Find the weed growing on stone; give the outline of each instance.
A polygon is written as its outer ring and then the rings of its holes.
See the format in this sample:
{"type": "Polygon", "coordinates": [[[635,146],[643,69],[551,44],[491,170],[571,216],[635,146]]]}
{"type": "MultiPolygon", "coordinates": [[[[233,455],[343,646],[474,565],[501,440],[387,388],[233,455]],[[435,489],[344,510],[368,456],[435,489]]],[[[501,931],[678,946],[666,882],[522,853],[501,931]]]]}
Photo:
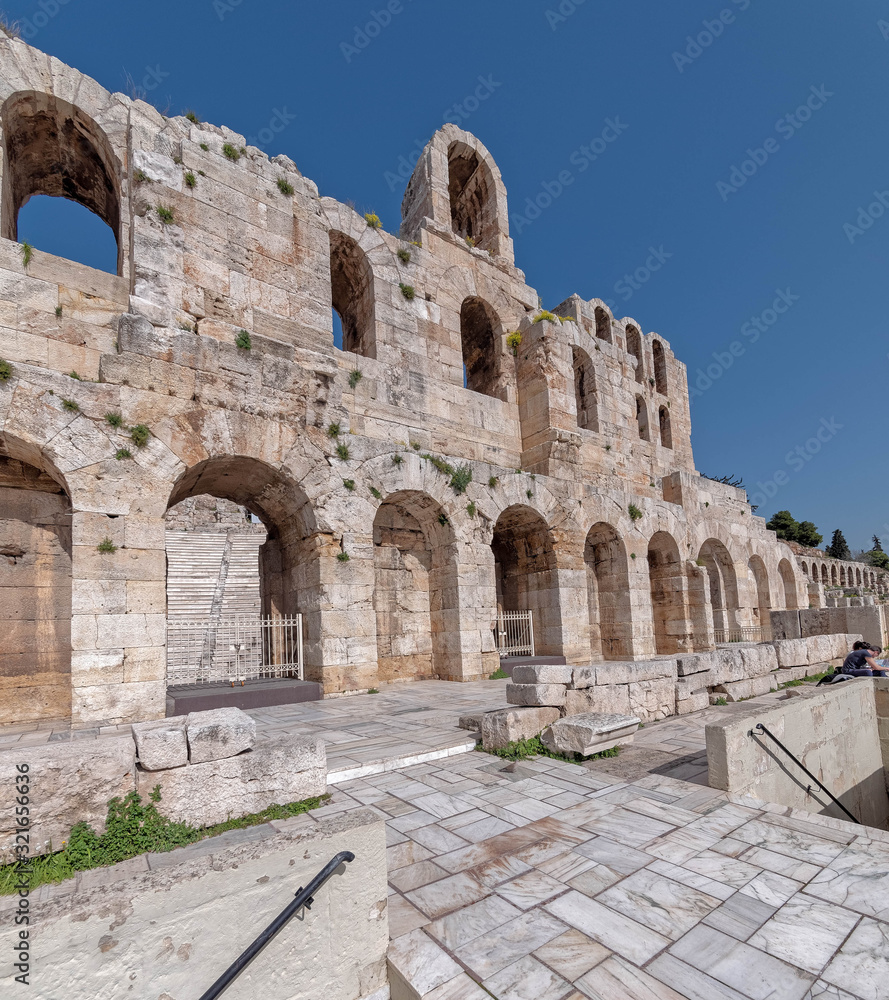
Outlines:
{"type": "Polygon", "coordinates": [[[151,436],[149,428],[143,424],[134,425],[130,430],[130,438],[134,445],[140,448],[144,447],[148,442],[151,436]]]}
{"type": "Polygon", "coordinates": [[[120,428],[123,424],[123,419],[121,414],[112,411],[105,414],[105,421],[112,427],[116,429],[120,428]]]}
{"type": "Polygon", "coordinates": [[[474,518],[477,512],[477,508],[475,502],[471,502],[467,504],[466,511],[470,518],[474,518]]]}
{"type": "Polygon", "coordinates": [[[411,440],[410,445],[413,450],[418,451],[420,450],[421,446],[419,442],[412,441],[411,440]]]}
{"type": "Polygon", "coordinates": [[[252,347],[252,340],[248,331],[240,329],[235,339],[235,344],[239,349],[246,350],[250,350],[252,347]]]}
{"type": "Polygon", "coordinates": [[[348,383],[350,388],[354,389],[363,377],[361,371],[356,369],[351,371],[348,378],[348,383]]]}
{"type": "Polygon", "coordinates": [[[446,526],[450,523],[448,518],[446,514],[442,512],[438,517],[438,523],[442,526],[446,526]]]}
{"type": "Polygon", "coordinates": [[[73,400],[67,399],[62,399],[61,401],[64,410],[71,412],[78,412],[80,408],[77,402],[73,400]]]}
{"type": "Polygon", "coordinates": [[[342,443],[337,446],[336,451],[338,456],[341,460],[346,461],[349,459],[350,455],[349,449],[347,445],[342,443]]]}
{"type": "Polygon", "coordinates": [[[475,749],[512,761],[522,760],[537,756],[542,756],[574,763],[606,758],[618,757],[620,751],[620,747],[613,747],[591,755],[569,754],[561,754],[550,750],[542,741],[539,736],[510,742],[506,747],[497,749],[485,749],[479,743],[475,749]]]}
{"type": "Polygon", "coordinates": [[[527,489],[529,490],[526,490],[526,497],[530,500],[533,496],[533,492],[531,489],[527,489]]]}
{"type": "Polygon", "coordinates": [[[341,426],[339,422],[334,422],[329,425],[327,432],[328,436],[332,438],[337,438],[341,433],[341,426]]]}
{"type": "Polygon", "coordinates": [[[77,370],[73,370],[68,373],[68,377],[78,381],[82,380],[80,375],[75,371],[77,370]]]}
{"type": "Polygon", "coordinates": [[[643,517],[643,512],[635,505],[631,503],[627,509],[632,521],[635,522],[643,517]]]}
{"type": "Polygon", "coordinates": [[[104,554],[111,554],[117,551],[117,547],[110,538],[106,536],[97,546],[97,551],[104,554]]]}
{"type": "Polygon", "coordinates": [[[194,173],[188,170],[185,175],[185,183],[188,188],[195,188],[196,184],[196,177],[194,173]]]}
{"type": "Polygon", "coordinates": [[[492,488],[496,488],[499,483],[499,478],[495,476],[490,476],[488,482],[488,487],[494,489],[492,488]]]}
{"type": "Polygon", "coordinates": [[[416,294],[414,286],[403,283],[399,283],[400,289],[405,299],[409,301],[413,300],[416,294]]]}
{"type": "Polygon", "coordinates": [[[518,349],[522,342],[522,334],[518,331],[512,331],[507,335],[506,342],[508,347],[512,352],[514,356],[517,356],[518,349]]]}
{"type": "Polygon", "coordinates": [[[337,560],[341,562],[346,562],[350,560],[350,557],[348,553],[344,551],[340,551],[336,556],[337,560]]]}
{"type": "Polygon", "coordinates": [[[290,196],[294,194],[294,187],[284,177],[279,177],[276,182],[279,192],[286,196],[290,196]]]}
{"type": "Polygon", "coordinates": [[[118,460],[132,459],[132,454],[128,448],[122,448],[116,451],[115,458],[118,460]]]}
{"type": "Polygon", "coordinates": [[[605,446],[605,450],[608,452],[610,452],[612,448],[613,447],[609,444],[606,444],[605,446]]]}
{"type": "Polygon", "coordinates": [[[239,150],[229,143],[224,143],[222,149],[223,155],[232,162],[237,162],[241,154],[239,150]]]}
{"type": "Polygon", "coordinates": [[[26,269],[31,261],[33,254],[33,247],[27,242],[23,242],[20,248],[22,256],[23,265],[26,269]]]}
{"type": "Polygon", "coordinates": [[[542,321],[557,322],[561,319],[551,312],[546,310],[542,310],[533,318],[532,323],[537,323],[542,321]]]}
{"type": "Polygon", "coordinates": [[[377,500],[382,499],[382,494],[380,490],[375,487],[369,487],[369,491],[377,500]]]}
{"type": "Polygon", "coordinates": [[[109,802],[105,833],[100,836],[85,822],[77,823],[60,851],[30,859],[27,867],[16,862],[0,867],[0,895],[11,895],[19,891],[24,880],[32,891],[41,885],[61,882],[74,876],[77,872],[112,865],[147,852],[162,853],[226,832],[293,817],[320,807],[329,800],[330,794],[283,805],[273,804],[259,812],[206,827],[196,828],[184,823],[177,823],[162,815],[156,807],[162,798],[158,784],[149,795],[149,803],[144,805],[138,792],[130,792],[124,799],[114,798],[109,802]]]}
{"type": "Polygon", "coordinates": [[[158,206],[156,210],[159,217],[164,225],[171,224],[174,222],[174,213],[171,208],[163,206],[158,206]]]}
{"type": "Polygon", "coordinates": [[[508,679],[510,675],[501,668],[499,668],[488,676],[490,680],[508,679]]]}
{"type": "Polygon", "coordinates": [[[10,380],[14,372],[13,366],[8,361],[0,360],[0,382],[5,382],[10,380]]]}
{"type": "Polygon", "coordinates": [[[199,144],[200,149],[205,152],[209,151],[209,147],[205,142],[204,144],[203,142],[199,144]]]}
{"type": "Polygon", "coordinates": [[[379,216],[374,213],[365,213],[364,218],[368,226],[373,229],[380,229],[382,224],[379,216]]]}
{"type": "Polygon", "coordinates": [[[152,179],[142,169],[136,169],[133,173],[134,180],[137,184],[146,183],[151,183],[152,179]]]}
{"type": "Polygon", "coordinates": [[[720,697],[716,699],[714,704],[717,706],[726,706],[728,703],[726,697],[720,697]]]}
{"type": "Polygon", "coordinates": [[[407,250],[402,248],[397,251],[397,255],[402,262],[406,264],[410,262],[411,258],[411,253],[407,250]]]}
{"type": "Polygon", "coordinates": [[[368,689],[367,694],[377,694],[379,693],[379,689],[375,688],[372,688],[368,689]]]}
{"type": "Polygon", "coordinates": [[[397,453],[392,456],[392,461],[396,466],[400,466],[403,463],[404,459],[402,455],[397,453]]]}
{"type": "Polygon", "coordinates": [[[355,490],[355,481],[350,479],[343,480],[343,484],[346,489],[351,492],[355,490]]]}
{"type": "Polygon", "coordinates": [[[61,318],[63,314],[63,307],[60,305],[55,308],[55,314],[56,318],[61,318]]]}
{"type": "Polygon", "coordinates": [[[185,116],[188,120],[194,124],[201,124],[201,121],[194,111],[190,109],[185,112],[185,116]]]}
{"type": "Polygon", "coordinates": [[[467,236],[465,239],[466,244],[471,248],[475,248],[477,244],[474,238],[467,236]]]}

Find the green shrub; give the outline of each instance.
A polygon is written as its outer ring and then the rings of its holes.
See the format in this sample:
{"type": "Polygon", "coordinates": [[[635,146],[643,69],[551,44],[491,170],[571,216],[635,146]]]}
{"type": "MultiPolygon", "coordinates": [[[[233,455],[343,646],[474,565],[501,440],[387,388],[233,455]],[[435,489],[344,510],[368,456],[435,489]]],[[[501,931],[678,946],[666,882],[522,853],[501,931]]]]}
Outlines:
{"type": "Polygon", "coordinates": [[[469,236],[468,235],[465,239],[466,244],[471,248],[475,248],[477,244],[475,239],[469,236]]]}
{"type": "Polygon", "coordinates": [[[10,380],[14,373],[13,365],[7,361],[0,359],[0,382],[5,382],[10,380]]]}
{"type": "Polygon", "coordinates": [[[411,252],[403,248],[397,251],[397,255],[402,262],[406,264],[410,262],[411,258],[411,252]]]}
{"type": "Polygon", "coordinates": [[[628,507],[628,512],[633,522],[637,521],[643,517],[643,513],[635,504],[630,504],[628,507]]]}
{"type": "Polygon", "coordinates": [[[117,547],[107,535],[97,546],[97,551],[104,554],[110,554],[117,551],[117,547]]]}
{"type": "Polygon", "coordinates": [[[379,693],[379,689],[375,688],[371,688],[367,690],[367,694],[377,694],[379,693]]]}
{"type": "Polygon", "coordinates": [[[517,356],[518,349],[522,342],[522,334],[518,331],[512,331],[507,336],[506,341],[507,345],[512,352],[514,356],[517,356]]]}
{"type": "Polygon", "coordinates": [[[342,461],[346,461],[349,459],[350,455],[349,449],[347,445],[343,443],[337,444],[336,452],[338,456],[342,461]]]}
{"type": "Polygon", "coordinates": [[[612,446],[610,444],[606,444],[605,446],[605,450],[608,452],[610,452],[612,450],[612,446]]]}
{"type": "Polygon", "coordinates": [[[171,224],[174,222],[174,213],[171,208],[163,206],[158,206],[156,210],[159,217],[164,225],[171,224]]]}
{"type": "Polygon", "coordinates": [[[348,378],[348,384],[353,390],[361,380],[363,376],[360,370],[354,369],[356,370],[351,371],[348,378]]]}
{"type": "Polygon", "coordinates": [[[188,188],[195,188],[196,184],[196,178],[194,172],[188,171],[185,175],[185,183],[188,188]]]}
{"type": "Polygon", "coordinates": [[[332,438],[337,438],[341,433],[341,426],[338,422],[334,422],[329,425],[327,431],[327,435],[332,438]]]}
{"type": "Polygon", "coordinates": [[[449,520],[446,514],[443,512],[438,515],[438,523],[442,526],[446,526],[450,524],[449,520]]]}
{"type": "Polygon", "coordinates": [[[117,450],[115,457],[118,461],[132,458],[132,454],[128,448],[122,448],[117,450]]]}
{"type": "Polygon", "coordinates": [[[80,408],[77,402],[69,399],[61,399],[62,405],[65,410],[71,412],[78,412],[80,408]]]}
{"type": "Polygon", "coordinates": [[[526,492],[526,497],[530,500],[533,496],[533,491],[529,488],[526,492]]]}
{"type": "Polygon", "coordinates": [[[225,157],[233,162],[237,162],[241,154],[239,150],[229,143],[225,143],[222,148],[222,152],[225,157]]]}
{"type": "Polygon", "coordinates": [[[33,254],[33,247],[27,242],[22,242],[20,246],[20,250],[22,257],[23,265],[26,269],[31,261],[33,254]]]}
{"type": "Polygon", "coordinates": [[[201,124],[200,120],[194,111],[189,109],[185,112],[185,116],[188,120],[194,124],[201,124]]]}
{"type": "Polygon", "coordinates": [[[235,345],[240,349],[249,351],[252,347],[252,339],[248,331],[240,329],[235,339],[235,345]]]}
{"type": "Polygon", "coordinates": [[[105,416],[106,422],[112,427],[116,429],[121,427],[123,424],[123,418],[119,413],[109,412],[105,416]]]}
{"type": "Polygon", "coordinates": [[[379,216],[374,213],[365,213],[364,216],[366,222],[369,227],[373,229],[380,229],[382,225],[379,216]]]}
{"type": "Polygon", "coordinates": [[[401,291],[405,299],[409,301],[413,300],[416,294],[414,286],[400,282],[399,285],[401,291]]]}
{"type": "Polygon", "coordinates": [[[351,492],[355,490],[355,481],[350,479],[345,479],[347,480],[343,480],[343,484],[346,489],[351,492]]]}
{"type": "Polygon", "coordinates": [[[134,425],[130,430],[130,438],[134,445],[141,448],[146,446],[150,438],[151,434],[149,428],[143,424],[134,425]]]}
{"type": "Polygon", "coordinates": [[[410,447],[415,451],[419,451],[422,445],[418,442],[412,441],[410,443],[410,447]]]}
{"type": "Polygon", "coordinates": [[[501,668],[499,668],[488,676],[490,680],[508,679],[511,676],[501,668]]]}
{"type": "Polygon", "coordinates": [[[449,484],[455,494],[459,495],[464,494],[473,477],[471,467],[467,465],[462,465],[455,470],[452,476],[449,484]]]}
{"type": "Polygon", "coordinates": [[[522,760],[537,756],[544,756],[549,758],[574,762],[580,762],[598,759],[618,757],[620,751],[620,747],[613,747],[595,754],[585,756],[578,754],[562,754],[549,750],[541,740],[538,735],[529,739],[522,739],[510,742],[506,747],[498,749],[485,749],[479,744],[476,749],[511,761],[522,760]]]}
{"type": "Polygon", "coordinates": [[[346,562],[350,560],[350,557],[348,553],[344,551],[342,551],[337,554],[337,560],[341,562],[346,562]]]}
{"type": "Polygon", "coordinates": [[[727,698],[723,697],[718,697],[714,703],[717,706],[726,706],[728,703],[727,698]]]}
{"type": "Polygon", "coordinates": [[[292,196],[294,193],[294,187],[283,177],[279,177],[276,182],[276,184],[280,193],[286,196],[292,196]]]}

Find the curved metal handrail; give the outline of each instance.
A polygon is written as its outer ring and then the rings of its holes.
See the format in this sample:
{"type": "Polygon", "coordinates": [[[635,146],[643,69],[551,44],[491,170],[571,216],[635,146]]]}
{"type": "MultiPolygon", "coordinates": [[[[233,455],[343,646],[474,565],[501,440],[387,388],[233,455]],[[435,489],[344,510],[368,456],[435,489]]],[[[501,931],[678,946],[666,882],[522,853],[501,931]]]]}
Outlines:
{"type": "Polygon", "coordinates": [[[288,905],[214,983],[209,989],[202,994],[199,1000],[214,1000],[221,995],[251,961],[302,907],[309,909],[314,901],[313,896],[343,863],[353,862],[355,856],[351,851],[337,853],[328,863],[306,886],[298,889],[294,898],[288,905]]]}

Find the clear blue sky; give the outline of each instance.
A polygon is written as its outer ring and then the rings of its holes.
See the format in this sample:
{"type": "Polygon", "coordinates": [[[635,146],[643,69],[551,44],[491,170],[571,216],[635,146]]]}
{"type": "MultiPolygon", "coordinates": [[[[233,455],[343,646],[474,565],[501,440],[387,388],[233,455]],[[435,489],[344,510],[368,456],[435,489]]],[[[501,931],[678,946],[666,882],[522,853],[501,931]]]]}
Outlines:
{"type": "MultiPolygon", "coordinates": [[[[617,316],[629,315],[668,339],[689,370],[695,453],[700,471],[742,476],[766,515],[787,507],[799,520],[813,520],[826,537],[839,526],[853,548],[868,547],[874,531],[889,544],[886,490],[887,263],[889,259],[889,44],[889,3],[864,0],[841,4],[824,0],[686,0],[682,3],[548,0],[400,0],[386,25],[387,0],[157,0],[149,5],[93,0],[6,3],[7,16],[35,27],[31,42],[119,91],[131,77],[157,107],[174,115],[192,107],[203,119],[239,130],[271,154],[286,152],[323,192],[380,214],[386,228],[397,232],[404,181],[387,177],[446,120],[454,120],[483,139],[500,166],[509,195],[517,262],[550,308],[574,292],[613,301],[617,316]],[[571,181],[532,222],[517,217],[561,175],[571,181]],[[874,191],[885,192],[886,210],[877,202],[858,227],[859,210],[875,203],[874,191]],[[356,29],[370,25],[364,47],[356,46],[356,29]],[[610,118],[612,142],[597,143],[610,118]],[[635,289],[621,282],[638,270],[635,289]]],[[[52,250],[42,206],[23,209],[21,237],[52,250]]],[[[65,217],[53,234],[87,251],[90,240],[65,217]]]]}

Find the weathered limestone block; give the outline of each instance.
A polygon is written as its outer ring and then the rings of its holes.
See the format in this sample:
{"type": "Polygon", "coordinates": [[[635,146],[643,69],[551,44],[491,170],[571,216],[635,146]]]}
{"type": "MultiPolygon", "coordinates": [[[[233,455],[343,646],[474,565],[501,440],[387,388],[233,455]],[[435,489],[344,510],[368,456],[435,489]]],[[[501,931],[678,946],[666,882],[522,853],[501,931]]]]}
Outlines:
{"type": "Polygon", "coordinates": [[[517,684],[558,684],[571,685],[573,668],[568,665],[545,664],[537,665],[518,665],[513,668],[511,680],[517,684]]]}
{"type": "Polygon", "coordinates": [[[773,670],[778,669],[778,660],[774,646],[770,643],[764,643],[751,646],[743,646],[739,651],[742,665],[748,677],[760,676],[767,674],[773,670]]]}
{"type": "Polygon", "coordinates": [[[834,650],[835,644],[833,636],[825,635],[809,636],[804,641],[807,648],[808,657],[806,662],[811,665],[828,661],[835,656],[834,650]]]}
{"type": "Polygon", "coordinates": [[[59,849],[70,834],[71,827],[79,821],[86,821],[99,833],[104,832],[109,799],[122,797],[135,789],[135,745],[129,737],[58,743],[0,751],[0,772],[7,777],[0,784],[0,864],[15,860],[16,774],[18,765],[27,766],[30,785],[30,852],[32,856],[59,849]]]}
{"type": "Polygon", "coordinates": [[[186,728],[190,763],[194,764],[232,757],[252,747],[255,741],[256,731],[255,720],[238,708],[223,708],[192,713],[187,717],[186,728]]]}
{"type": "Polygon", "coordinates": [[[178,822],[185,822],[195,826],[206,826],[259,811],[274,803],[284,804],[325,794],[327,780],[326,749],[323,740],[303,737],[285,737],[278,740],[262,742],[253,749],[239,755],[162,771],[137,773],[136,788],[144,799],[158,783],[161,787],[161,800],[158,807],[161,813],[178,822]]]}
{"type": "Polygon", "coordinates": [[[696,686],[693,681],[689,682],[680,681],[676,688],[676,704],[675,711],[677,715],[687,714],[707,708],[709,704],[709,693],[706,686],[700,687],[696,686]]]}
{"type": "Polygon", "coordinates": [[[763,676],[719,684],[713,689],[716,693],[714,699],[723,696],[730,702],[734,702],[768,693],[772,690],[772,678],[768,676],[763,676]]]}
{"type": "Polygon", "coordinates": [[[481,720],[482,746],[487,749],[499,749],[516,740],[532,738],[559,718],[559,709],[555,707],[518,707],[485,713],[481,720]]]}
{"type": "Polygon", "coordinates": [[[689,676],[711,670],[715,661],[715,657],[713,653],[707,652],[682,656],[677,659],[677,672],[679,677],[689,676]]]}
{"type": "Polygon", "coordinates": [[[641,720],[637,717],[619,714],[593,713],[587,713],[567,717],[556,722],[542,733],[541,739],[551,750],[562,753],[574,753],[587,755],[616,746],[631,743],[641,720]]]}
{"type": "Polygon", "coordinates": [[[459,717],[458,722],[458,728],[473,732],[481,732],[481,723],[485,713],[483,712],[473,712],[459,717]]]}
{"type": "Polygon", "coordinates": [[[561,706],[565,704],[566,696],[566,686],[556,684],[524,684],[508,683],[506,690],[507,702],[513,705],[537,707],[546,706],[561,706]]]}
{"type": "Polygon", "coordinates": [[[630,715],[638,716],[644,721],[650,721],[669,717],[674,714],[676,697],[675,693],[676,685],[672,679],[660,679],[628,684],[630,715]]]}
{"type": "Polygon", "coordinates": [[[188,763],[188,745],[186,737],[186,716],[178,716],[162,720],[137,724],[132,727],[140,766],[147,771],[154,771],[183,766],[188,763]]]}
{"type": "Polygon", "coordinates": [[[591,687],[580,690],[568,690],[566,696],[565,715],[574,715],[595,712],[615,714],[630,714],[630,708],[629,685],[604,685],[596,687],[591,687]]]}
{"type": "Polygon", "coordinates": [[[776,650],[779,667],[790,667],[808,664],[808,654],[807,639],[790,639],[788,640],[778,640],[773,644],[776,650]]]}
{"type": "Polygon", "coordinates": [[[648,661],[635,662],[629,661],[608,661],[595,664],[596,685],[615,684],[634,684],[640,682],[666,678],[675,679],[677,669],[675,659],[664,658],[648,661]]]}

